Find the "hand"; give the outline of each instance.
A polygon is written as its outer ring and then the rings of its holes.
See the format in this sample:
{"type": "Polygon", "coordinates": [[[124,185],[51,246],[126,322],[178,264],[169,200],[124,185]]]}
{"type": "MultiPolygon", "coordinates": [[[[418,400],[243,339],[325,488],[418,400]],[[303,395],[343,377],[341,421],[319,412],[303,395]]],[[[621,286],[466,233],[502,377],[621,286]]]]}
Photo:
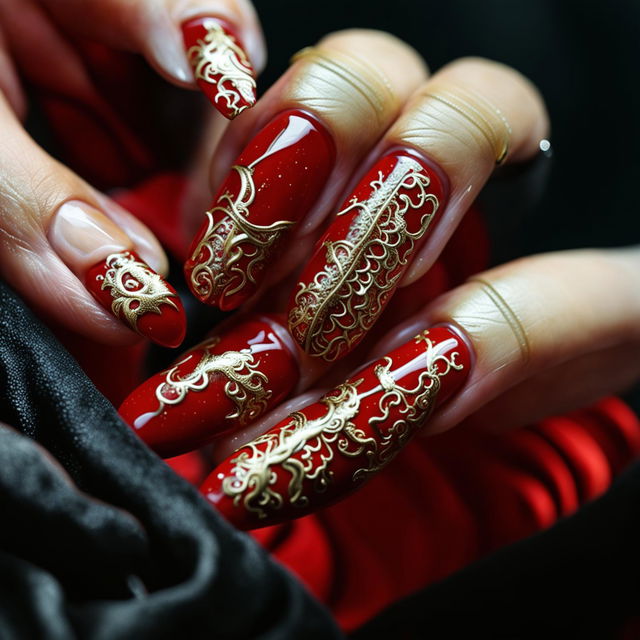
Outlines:
{"type": "MultiPolygon", "coordinates": [[[[255,84],[251,62],[258,71],[264,63],[264,49],[254,12],[247,0],[143,0],[132,2],[125,0],[0,0],[0,126],[4,143],[0,155],[0,274],[45,318],[101,342],[124,345],[136,339],[132,329],[162,344],[176,347],[184,337],[185,321],[181,302],[173,289],[163,279],[168,267],[165,254],[152,233],[140,222],[40,148],[23,129],[20,122],[27,108],[21,80],[41,91],[78,105],[112,123],[116,136],[126,140],[126,125],[119,122],[115,107],[101,96],[89,64],[75,43],[87,40],[143,55],[164,78],[178,86],[195,87],[195,79],[220,111],[230,118],[250,106],[255,99],[250,90],[255,84]],[[229,71],[225,76],[210,60],[216,55],[229,71]]],[[[77,132],[72,143],[82,145],[82,135],[77,132]]],[[[132,152],[140,153],[134,142],[132,152]]]]}
{"type": "MultiPolygon", "coordinates": [[[[335,353],[305,354],[293,346],[283,317],[267,315],[232,321],[170,369],[153,377],[122,406],[123,417],[162,455],[173,455],[216,439],[215,458],[222,462],[202,490],[234,523],[247,528],[302,514],[345,495],[384,465],[419,427],[427,434],[446,430],[464,421],[504,428],[525,424],[549,414],[574,408],[625,387],[637,378],[637,252],[590,252],[545,255],[506,265],[483,274],[435,301],[424,300],[422,312],[410,319],[402,305],[384,311],[396,327],[386,338],[374,337],[376,316],[355,341],[335,353]],[[327,388],[343,378],[349,379],[316,403],[320,391],[309,391],[272,409],[293,391],[296,367],[302,373],[296,391],[305,391],[312,383],[327,388]],[[612,364],[614,373],[602,376],[603,363],[612,364]],[[350,375],[335,374],[347,366],[356,372],[350,375]],[[568,388],[565,380],[585,380],[568,388]],[[373,356],[373,364],[357,368],[373,356]],[[411,361],[417,368],[401,368],[411,361]]],[[[514,71],[487,61],[465,60],[453,63],[425,82],[423,65],[405,45],[382,33],[344,32],[324,39],[317,52],[304,54],[244,121],[232,124],[214,162],[212,175],[219,176],[220,155],[251,135],[243,130],[272,121],[245,147],[206,220],[205,229],[218,225],[210,240],[227,239],[242,255],[208,250],[204,231],[197,236],[186,273],[201,273],[191,284],[203,300],[221,305],[252,304],[254,311],[279,311],[282,290],[296,298],[298,277],[287,290],[288,261],[316,240],[312,267],[329,254],[324,241],[340,242],[348,232],[338,224],[353,225],[354,204],[378,176],[366,174],[393,148],[397,168],[400,146],[416,151],[407,155],[431,181],[424,191],[438,197],[438,211],[427,197],[416,206],[417,218],[433,215],[431,223],[409,250],[394,285],[420,288],[422,276],[436,257],[509,143],[506,161],[532,158],[548,126],[538,94],[514,71]],[[236,233],[247,218],[254,225],[274,225],[291,215],[304,217],[297,225],[278,230],[275,239],[261,252],[251,280],[247,267],[251,242],[236,233]],[[392,69],[407,72],[381,84],[403,99],[372,107],[366,88],[392,69]],[[350,206],[350,211],[332,219],[319,242],[317,229],[323,219],[350,206]],[[367,83],[353,85],[349,71],[351,63],[367,83]],[[259,186],[255,193],[238,189],[252,179],[259,186]],[[289,136],[294,117],[305,135],[289,136]],[[335,90],[310,93],[312,81],[335,90]],[[242,182],[240,167],[255,163],[242,182]],[[278,117],[284,107],[305,109],[278,117]],[[327,131],[336,149],[335,161],[327,141],[327,131]],[[353,110],[364,125],[355,131],[353,110]],[[237,196],[249,193],[255,198],[248,203],[237,196]],[[333,206],[342,193],[345,204],[333,206]],[[313,167],[307,175],[297,167],[313,167]],[[267,277],[275,286],[265,290],[267,277]],[[271,144],[272,156],[262,157],[271,144]]],[[[351,305],[348,321],[372,310],[353,288],[345,303],[351,305]]],[[[377,220],[388,218],[388,209],[370,207],[377,220]]],[[[381,246],[379,225],[366,228],[381,246]]],[[[359,274],[371,273],[372,257],[359,274]]]]}

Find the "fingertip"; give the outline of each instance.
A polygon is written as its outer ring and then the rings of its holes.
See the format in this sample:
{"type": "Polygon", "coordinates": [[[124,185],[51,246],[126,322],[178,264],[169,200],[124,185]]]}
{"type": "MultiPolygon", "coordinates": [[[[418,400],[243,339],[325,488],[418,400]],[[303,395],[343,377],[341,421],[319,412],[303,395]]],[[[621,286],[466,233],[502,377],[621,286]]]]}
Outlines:
{"type": "Polygon", "coordinates": [[[161,4],[147,4],[146,28],[141,36],[143,40],[142,45],[149,61],[165,78],[173,83],[186,88],[195,88],[195,79],[184,50],[182,36],[179,26],[171,17],[165,6],[161,4]]]}

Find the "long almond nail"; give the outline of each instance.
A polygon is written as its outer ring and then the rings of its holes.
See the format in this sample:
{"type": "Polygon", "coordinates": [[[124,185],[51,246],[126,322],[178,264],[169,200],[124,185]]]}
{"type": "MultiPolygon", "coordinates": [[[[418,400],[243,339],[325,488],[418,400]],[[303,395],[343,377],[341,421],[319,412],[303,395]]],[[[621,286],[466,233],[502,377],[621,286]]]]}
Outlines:
{"type": "Polygon", "coordinates": [[[425,239],[439,211],[443,209],[447,195],[443,179],[425,160],[408,150],[399,150],[387,154],[373,166],[346,201],[327,231],[317,244],[315,251],[301,275],[289,305],[289,328],[295,340],[309,354],[331,362],[343,357],[355,347],[371,328],[391,298],[415,251],[425,239]]]}
{"type": "Polygon", "coordinates": [[[255,292],[263,278],[264,272],[286,233],[315,203],[333,167],[335,156],[335,147],[327,131],[315,118],[304,112],[292,110],[280,114],[261,130],[243,151],[232,168],[190,249],[190,256],[185,265],[186,278],[193,293],[201,301],[227,311],[237,308],[255,292]]]}
{"type": "Polygon", "coordinates": [[[89,291],[99,303],[132,329],[158,343],[170,347],[178,346],[184,337],[186,320],[183,307],[175,290],[136,255],[131,249],[132,242],[113,222],[97,209],[81,201],[67,201],[54,214],[48,235],[51,245],[68,267],[80,277],[89,291]]]}
{"type": "Polygon", "coordinates": [[[284,326],[274,316],[261,316],[248,319],[219,334],[207,339],[177,360],[173,366],[153,376],[134,391],[124,402],[119,410],[122,417],[150,447],[163,457],[175,456],[200,447],[236,428],[250,424],[289,395],[298,380],[298,371],[293,345],[284,326]]]}
{"type": "Polygon", "coordinates": [[[323,397],[320,401],[294,413],[261,436],[239,449],[213,471],[201,487],[201,492],[235,526],[242,529],[262,527],[302,516],[346,497],[388,464],[416,432],[425,424],[434,408],[448,399],[461,388],[468,376],[471,364],[471,355],[462,337],[447,326],[437,326],[421,333],[404,345],[366,367],[323,397]]]}
{"type": "Polygon", "coordinates": [[[248,108],[252,107],[256,101],[256,88],[255,73],[243,46],[231,25],[220,18],[200,17],[183,23],[182,28],[185,47],[198,85],[212,103],[225,117],[232,119],[248,108]]]}

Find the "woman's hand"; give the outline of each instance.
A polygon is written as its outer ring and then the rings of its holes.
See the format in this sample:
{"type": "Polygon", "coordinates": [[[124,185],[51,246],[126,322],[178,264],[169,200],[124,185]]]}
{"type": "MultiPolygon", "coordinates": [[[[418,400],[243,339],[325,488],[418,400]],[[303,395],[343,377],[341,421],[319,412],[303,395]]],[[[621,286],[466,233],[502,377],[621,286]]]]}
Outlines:
{"type": "Polygon", "coordinates": [[[387,34],[353,31],[330,35],[315,49],[305,51],[250,115],[228,128],[211,173],[222,186],[193,245],[186,270],[193,292],[204,301],[227,309],[247,305],[259,312],[278,312],[290,299],[287,316],[259,315],[244,321],[232,320],[173,367],[151,379],[123,405],[122,413],[158,451],[168,456],[216,439],[215,456],[221,463],[202,490],[238,526],[253,527],[296,516],[342,497],[384,466],[414,432],[437,433],[462,423],[499,429],[524,425],[551,414],[572,409],[623,389],[638,378],[638,250],[569,252],[529,258],[472,277],[468,283],[432,301],[424,298],[422,311],[410,318],[402,305],[386,307],[397,287],[407,286],[419,297],[422,277],[438,256],[497,162],[525,161],[534,156],[549,125],[540,98],[528,82],[511,69],[480,59],[456,61],[427,80],[425,67],[412,50],[387,34]],[[301,372],[297,397],[277,406],[292,390],[295,367],[301,372]],[[393,330],[385,337],[375,336],[380,315],[393,330]],[[221,169],[245,145],[226,179],[221,169]],[[312,383],[330,392],[306,391],[312,383]],[[291,276],[297,262],[303,273],[291,276]]]}
{"type": "MultiPolygon", "coordinates": [[[[175,85],[196,88],[196,79],[215,105],[225,116],[232,117],[253,104],[254,73],[264,65],[264,48],[254,12],[247,0],[67,0],[0,0],[0,128],[3,142],[0,158],[0,273],[42,316],[93,339],[110,344],[125,344],[136,339],[133,330],[167,346],[177,346],[184,336],[185,318],[179,297],[163,278],[167,271],[166,255],[149,229],[35,144],[19,123],[27,108],[22,82],[87,109],[114,124],[118,118],[111,104],[98,93],[89,65],[75,45],[78,40],[98,42],[114,48],[142,54],[157,71],[175,85]]],[[[81,130],[74,133],[76,146],[83,143],[81,130]]]]}

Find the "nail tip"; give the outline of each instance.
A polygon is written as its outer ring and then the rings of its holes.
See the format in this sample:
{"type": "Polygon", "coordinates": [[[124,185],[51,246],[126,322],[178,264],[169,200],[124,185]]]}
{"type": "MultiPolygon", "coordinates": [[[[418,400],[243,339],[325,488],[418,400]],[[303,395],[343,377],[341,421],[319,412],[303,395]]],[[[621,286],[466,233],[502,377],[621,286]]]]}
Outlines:
{"type": "MultiPolygon", "coordinates": [[[[234,311],[252,296],[253,290],[243,291],[244,287],[228,295],[228,281],[235,277],[226,266],[223,260],[207,258],[194,260],[193,256],[185,262],[183,271],[190,290],[194,297],[204,304],[224,312],[234,311]],[[203,280],[199,280],[198,275],[203,272],[208,276],[203,280]],[[216,284],[217,278],[225,282],[222,286],[216,284]]],[[[191,254],[199,254],[197,247],[191,254]]],[[[202,237],[200,232],[195,238],[202,237]]],[[[206,230],[204,235],[208,237],[206,230]]],[[[201,243],[206,240],[202,238],[201,243]]]]}
{"type": "Polygon", "coordinates": [[[239,108],[230,108],[226,105],[219,104],[220,93],[213,96],[207,96],[212,104],[222,116],[231,121],[235,120],[238,116],[254,107],[257,101],[255,97],[252,101],[248,101],[239,108]]]}

